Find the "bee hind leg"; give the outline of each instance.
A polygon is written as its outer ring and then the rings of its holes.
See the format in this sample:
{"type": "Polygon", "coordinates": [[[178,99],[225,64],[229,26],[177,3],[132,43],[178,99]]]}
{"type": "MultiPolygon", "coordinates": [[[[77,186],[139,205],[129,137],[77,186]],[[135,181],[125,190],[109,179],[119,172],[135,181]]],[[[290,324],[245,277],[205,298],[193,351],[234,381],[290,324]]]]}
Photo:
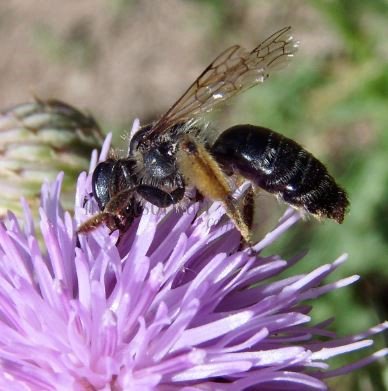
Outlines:
{"type": "Polygon", "coordinates": [[[218,164],[204,146],[197,142],[191,135],[186,135],[181,138],[177,155],[178,166],[186,181],[199,190],[199,192],[210,199],[222,202],[228,214],[241,234],[243,238],[248,245],[252,244],[250,228],[248,223],[245,219],[244,212],[240,210],[235,199],[232,196],[232,190],[224,174],[218,164]]]}

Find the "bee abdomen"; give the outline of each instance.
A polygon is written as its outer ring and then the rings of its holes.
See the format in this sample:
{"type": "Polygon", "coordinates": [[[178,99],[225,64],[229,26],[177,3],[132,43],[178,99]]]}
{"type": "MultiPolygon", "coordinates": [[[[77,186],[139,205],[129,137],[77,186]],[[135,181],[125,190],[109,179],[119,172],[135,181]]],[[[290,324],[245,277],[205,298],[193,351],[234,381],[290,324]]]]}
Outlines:
{"type": "Polygon", "coordinates": [[[237,173],[249,179],[256,185],[277,196],[293,206],[304,209],[308,212],[315,215],[330,218],[342,223],[346,209],[349,204],[346,193],[342,188],[338,186],[323,164],[312,155],[295,142],[269,129],[250,125],[237,125],[223,132],[212,147],[211,151],[218,162],[230,173],[237,173]]]}

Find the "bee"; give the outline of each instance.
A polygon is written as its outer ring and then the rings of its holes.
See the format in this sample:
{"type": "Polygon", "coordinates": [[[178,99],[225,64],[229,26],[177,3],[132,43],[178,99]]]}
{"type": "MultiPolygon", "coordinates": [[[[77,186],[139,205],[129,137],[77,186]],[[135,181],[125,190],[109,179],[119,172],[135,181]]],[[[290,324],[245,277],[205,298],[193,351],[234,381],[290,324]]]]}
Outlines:
{"type": "Polygon", "coordinates": [[[288,204],[319,218],[330,218],[342,224],[349,203],[346,192],[338,185],[322,163],[296,142],[270,129],[246,124],[234,126],[220,133],[217,139],[211,144],[201,126],[201,116],[215,107],[245,90],[265,81],[272,71],[289,60],[297,50],[298,44],[291,35],[291,27],[285,27],[270,36],[250,51],[235,45],[222,52],[202,73],[169,110],[156,121],[141,128],[130,140],[128,157],[116,159],[112,158],[98,164],[92,175],[92,191],[101,211],[79,226],[79,232],[87,232],[105,222],[111,229],[125,229],[140,212],[146,201],[160,208],[183,204],[186,197],[186,187],[195,188],[203,197],[223,203],[227,213],[247,243],[252,245],[253,198],[248,196],[243,208],[233,196],[233,179],[243,178],[251,182],[251,189],[260,188],[274,195],[288,204]]]}

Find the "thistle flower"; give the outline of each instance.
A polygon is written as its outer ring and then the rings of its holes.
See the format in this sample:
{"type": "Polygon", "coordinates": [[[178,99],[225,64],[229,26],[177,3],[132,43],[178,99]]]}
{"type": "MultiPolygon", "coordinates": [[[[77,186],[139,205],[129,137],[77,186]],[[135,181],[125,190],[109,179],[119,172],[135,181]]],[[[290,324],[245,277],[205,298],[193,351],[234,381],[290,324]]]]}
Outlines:
{"type": "Polygon", "coordinates": [[[70,105],[57,100],[50,100],[44,101],[36,99],[35,101],[20,104],[0,113],[0,186],[2,190],[2,195],[0,203],[0,216],[4,215],[9,208],[15,212],[20,210],[20,198],[23,194],[32,205],[38,201],[42,181],[46,179],[51,180],[55,179],[59,171],[64,171],[67,175],[67,179],[64,185],[64,202],[69,207],[73,203],[74,181],[80,171],[87,169],[89,164],[88,157],[93,149],[101,145],[102,138],[100,129],[92,117],[84,114],[70,105]]]}
{"type": "MultiPolygon", "coordinates": [[[[372,342],[369,337],[388,328],[388,323],[381,324],[361,334],[340,338],[326,328],[332,320],[313,325],[309,314],[311,307],[304,302],[355,282],[358,277],[354,276],[324,285],[323,280],[345,261],[345,255],[306,274],[283,278],[280,273],[294,265],[303,255],[286,260],[278,256],[260,256],[260,251],[274,241],[299,219],[296,213],[288,211],[275,229],[256,245],[253,252],[239,250],[240,235],[228,221],[221,206],[215,203],[205,212],[197,202],[185,211],[169,210],[143,214],[120,239],[117,232],[110,233],[105,227],[77,236],[75,227],[97,208],[94,199],[89,199],[92,178],[84,173],[78,179],[74,217],[63,211],[60,202],[62,175],[52,184],[45,184],[42,189],[39,230],[44,239],[44,248],[40,248],[30,210],[24,201],[24,228],[11,212],[0,228],[0,390],[241,390],[253,387],[263,390],[326,390],[323,378],[344,374],[388,354],[387,348],[344,368],[330,369],[327,359],[370,346],[372,342]]],[[[105,159],[109,140],[105,144],[100,158],[105,159]]],[[[95,154],[92,161],[92,168],[97,160],[95,154]]]]}

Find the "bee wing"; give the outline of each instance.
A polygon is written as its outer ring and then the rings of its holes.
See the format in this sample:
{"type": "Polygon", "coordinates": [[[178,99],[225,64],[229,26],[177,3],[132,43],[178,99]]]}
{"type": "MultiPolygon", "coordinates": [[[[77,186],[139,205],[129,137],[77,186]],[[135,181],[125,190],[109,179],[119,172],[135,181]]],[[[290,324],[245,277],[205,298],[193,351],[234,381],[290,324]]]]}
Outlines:
{"type": "Polygon", "coordinates": [[[272,35],[262,42],[250,52],[238,45],[234,45],[223,52],[210,64],[181,97],[155,124],[151,130],[151,134],[160,133],[178,123],[190,120],[202,113],[211,111],[218,104],[267,79],[271,71],[283,64],[295,53],[298,45],[291,35],[291,27],[285,27],[272,35]]]}

